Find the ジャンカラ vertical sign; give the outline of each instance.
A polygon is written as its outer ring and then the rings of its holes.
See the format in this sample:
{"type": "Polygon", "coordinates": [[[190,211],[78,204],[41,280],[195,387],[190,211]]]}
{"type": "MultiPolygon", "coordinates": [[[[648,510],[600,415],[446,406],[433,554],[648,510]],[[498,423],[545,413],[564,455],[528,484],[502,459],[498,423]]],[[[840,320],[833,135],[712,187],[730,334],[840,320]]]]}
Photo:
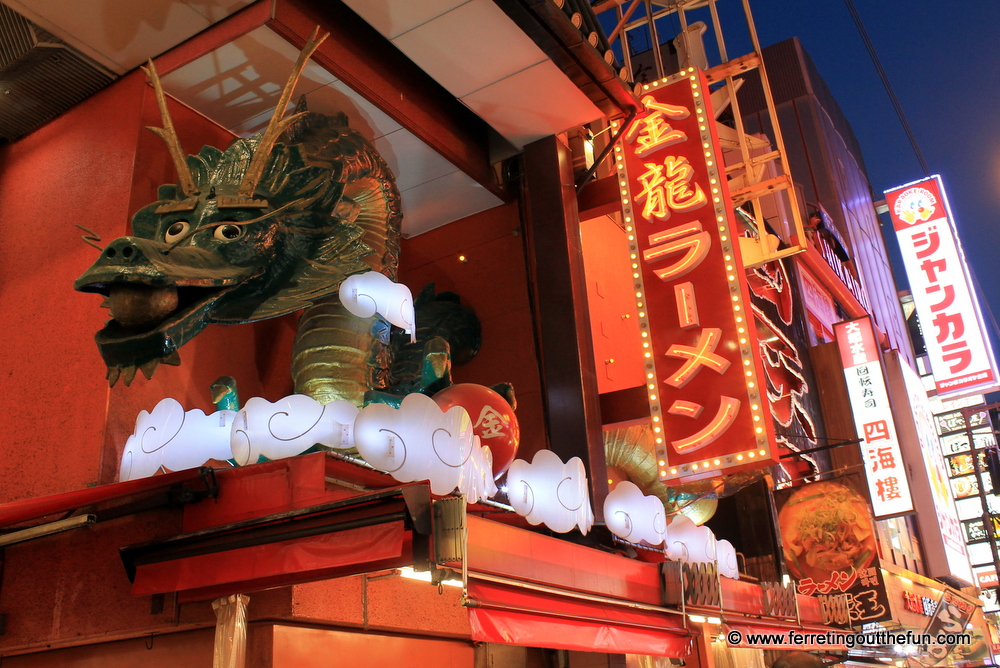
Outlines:
{"type": "Polygon", "coordinates": [[[885,191],[888,208],[896,232],[935,380],[938,397],[990,391],[997,388],[997,368],[985,329],[964,256],[940,177],[933,176],[926,179],[885,191]]]}
{"type": "Polygon", "coordinates": [[[641,100],[644,108],[624,133],[624,139],[616,148],[616,159],[643,350],[646,388],[661,479],[692,478],[775,464],[772,426],[759,378],[763,379],[746,279],[739,252],[736,227],[709,97],[709,90],[701,72],[691,68],[646,86],[641,100]]]}
{"type": "Polygon", "coordinates": [[[848,393],[857,433],[862,440],[861,445],[869,491],[875,518],[880,519],[912,512],[914,508],[889,400],[887,387],[874,331],[870,316],[836,324],[834,329],[843,364],[848,393]]]}

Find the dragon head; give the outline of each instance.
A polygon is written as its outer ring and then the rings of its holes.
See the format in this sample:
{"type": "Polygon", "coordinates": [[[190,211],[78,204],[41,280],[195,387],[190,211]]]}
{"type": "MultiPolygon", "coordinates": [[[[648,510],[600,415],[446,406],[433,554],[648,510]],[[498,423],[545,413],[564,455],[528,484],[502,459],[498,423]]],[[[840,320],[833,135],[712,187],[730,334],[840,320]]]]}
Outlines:
{"type": "MultiPolygon", "coordinates": [[[[368,268],[361,259],[372,251],[361,239],[364,231],[351,221],[349,201],[344,199],[344,163],[334,160],[316,162],[302,145],[276,143],[282,133],[303,116],[298,113],[282,121],[278,112],[265,132],[250,139],[237,139],[224,151],[206,146],[195,156],[184,156],[177,140],[157,73],[151,62],[147,72],[155,88],[165,127],[151,129],[166,140],[178,172],[178,183],[159,187],[158,200],[137,211],[132,220],[132,235],[112,240],[102,251],[101,256],[74,284],[75,290],[105,294],[112,318],[95,336],[112,386],[121,376],[128,385],[139,368],[149,379],[159,363],[179,364],[178,349],[211,323],[245,323],[294,312],[335,291],[345,276],[368,268]]],[[[285,110],[302,66],[321,41],[314,32],[278,102],[277,110],[285,110]]]]}

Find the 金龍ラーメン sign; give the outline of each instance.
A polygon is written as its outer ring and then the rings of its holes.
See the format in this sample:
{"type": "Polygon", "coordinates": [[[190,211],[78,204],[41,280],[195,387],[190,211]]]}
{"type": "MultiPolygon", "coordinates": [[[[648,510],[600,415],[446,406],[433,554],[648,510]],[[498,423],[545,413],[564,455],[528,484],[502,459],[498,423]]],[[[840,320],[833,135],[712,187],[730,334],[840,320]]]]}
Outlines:
{"type": "Polygon", "coordinates": [[[615,150],[636,303],[639,319],[646,389],[661,479],[690,478],[770,465],[776,462],[771,445],[773,429],[760,383],[763,374],[757,354],[753,318],[724,169],[717,154],[718,140],[707,87],[702,73],[692,68],[645,87],[641,100],[644,108],[624,133],[624,139],[615,150]]]}
{"type": "Polygon", "coordinates": [[[924,338],[939,397],[988,391],[997,388],[996,364],[985,331],[977,299],[972,289],[964,256],[940,177],[932,177],[884,192],[897,236],[913,298],[924,334],[924,338]]]}
{"type": "Polygon", "coordinates": [[[879,519],[912,512],[914,508],[894,422],[877,344],[870,317],[835,324],[835,333],[844,369],[846,383],[857,433],[862,440],[861,446],[864,459],[866,476],[875,518],[879,519]]]}

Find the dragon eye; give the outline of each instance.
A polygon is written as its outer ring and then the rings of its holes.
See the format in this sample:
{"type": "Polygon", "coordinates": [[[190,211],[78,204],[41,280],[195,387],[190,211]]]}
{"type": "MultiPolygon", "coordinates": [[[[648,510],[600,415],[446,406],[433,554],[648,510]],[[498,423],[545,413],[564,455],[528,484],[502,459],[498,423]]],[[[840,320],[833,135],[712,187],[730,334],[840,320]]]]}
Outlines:
{"type": "Polygon", "coordinates": [[[224,224],[215,228],[214,234],[214,238],[220,241],[231,241],[240,238],[243,234],[244,228],[240,226],[232,224],[224,224]]]}
{"type": "Polygon", "coordinates": [[[173,223],[168,227],[165,233],[164,239],[167,243],[171,243],[177,240],[187,233],[190,228],[189,222],[180,220],[173,223]]]}

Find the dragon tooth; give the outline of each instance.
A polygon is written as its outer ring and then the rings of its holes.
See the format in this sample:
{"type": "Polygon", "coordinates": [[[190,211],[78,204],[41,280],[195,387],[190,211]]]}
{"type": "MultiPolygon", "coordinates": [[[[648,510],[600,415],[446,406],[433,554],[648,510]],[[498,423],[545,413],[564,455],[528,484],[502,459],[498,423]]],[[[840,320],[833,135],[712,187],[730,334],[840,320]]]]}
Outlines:
{"type": "Polygon", "coordinates": [[[123,368],[121,373],[124,384],[129,387],[134,378],[137,370],[137,366],[129,366],[123,368]]]}
{"type": "Polygon", "coordinates": [[[147,380],[151,380],[160,362],[159,358],[151,361],[144,364],[139,367],[143,374],[147,379],[147,380]]]}
{"type": "Polygon", "coordinates": [[[174,366],[179,366],[181,363],[181,359],[178,351],[176,349],[168,355],[160,359],[161,363],[174,366]]]}
{"type": "Polygon", "coordinates": [[[107,367],[106,379],[109,381],[109,387],[113,387],[116,383],[119,378],[121,370],[118,366],[107,367]]]}

